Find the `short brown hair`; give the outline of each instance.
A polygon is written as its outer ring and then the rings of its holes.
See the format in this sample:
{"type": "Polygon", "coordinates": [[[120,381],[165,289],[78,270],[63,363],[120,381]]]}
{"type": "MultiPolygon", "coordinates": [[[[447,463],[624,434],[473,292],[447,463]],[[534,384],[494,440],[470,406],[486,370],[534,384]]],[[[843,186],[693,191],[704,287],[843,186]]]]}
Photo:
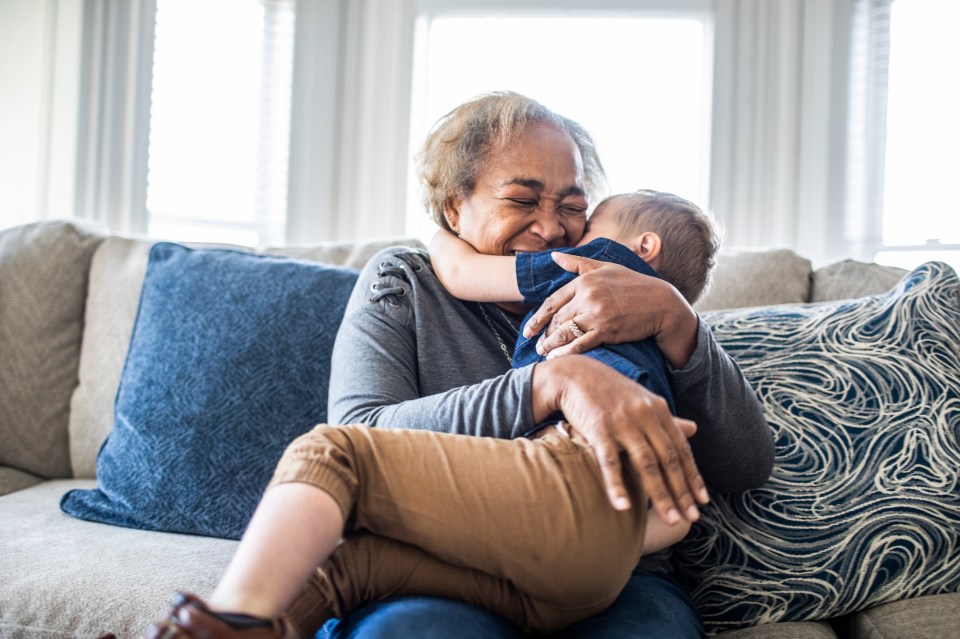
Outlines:
{"type": "Polygon", "coordinates": [[[688,200],[673,194],[649,190],[639,190],[632,193],[614,195],[604,201],[628,199],[629,205],[616,209],[616,220],[624,235],[635,236],[648,231],[658,233],[662,242],[657,270],[663,279],[670,282],[692,305],[708,287],[716,261],[716,255],[719,249],[721,230],[715,219],[688,200]]]}
{"type": "Polygon", "coordinates": [[[450,197],[468,196],[473,192],[477,178],[489,153],[501,147],[523,131],[531,123],[548,123],[569,134],[580,151],[584,170],[586,191],[591,198],[599,197],[605,188],[606,178],[593,139],[581,125],[552,111],[538,102],[518,93],[504,91],[483,94],[459,106],[438,120],[427,137],[417,157],[418,173],[423,191],[424,203],[428,213],[438,225],[449,230],[444,214],[444,206],[450,197]]]}

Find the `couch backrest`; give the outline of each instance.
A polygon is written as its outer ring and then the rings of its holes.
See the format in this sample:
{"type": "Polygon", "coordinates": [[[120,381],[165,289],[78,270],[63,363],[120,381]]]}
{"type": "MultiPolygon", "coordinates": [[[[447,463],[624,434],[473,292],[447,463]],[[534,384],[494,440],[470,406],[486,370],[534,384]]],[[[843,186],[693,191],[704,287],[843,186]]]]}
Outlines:
{"type": "MultiPolygon", "coordinates": [[[[38,478],[95,477],[96,454],[113,425],[113,407],[136,315],[151,241],[110,235],[92,226],[70,222],[46,222],[0,231],[0,465],[38,478]]],[[[890,289],[906,271],[847,260],[811,272],[810,262],[787,249],[728,252],[720,256],[713,284],[695,308],[701,310],[818,301],[878,293],[890,289]]],[[[376,252],[389,245],[423,246],[414,238],[394,238],[361,242],[337,242],[265,249],[266,253],[360,268],[376,252]]]]}
{"type": "Polygon", "coordinates": [[[83,325],[83,316],[89,267],[94,252],[104,237],[95,227],[85,224],[50,221],[21,226],[0,232],[0,443],[0,465],[41,478],[62,478],[72,476],[67,436],[71,394],[76,386],[83,325]]]}
{"type": "Polygon", "coordinates": [[[811,282],[811,262],[788,249],[760,249],[724,252],[719,255],[711,284],[705,293],[694,306],[698,311],[792,303],[803,303],[810,300],[811,282]]]}

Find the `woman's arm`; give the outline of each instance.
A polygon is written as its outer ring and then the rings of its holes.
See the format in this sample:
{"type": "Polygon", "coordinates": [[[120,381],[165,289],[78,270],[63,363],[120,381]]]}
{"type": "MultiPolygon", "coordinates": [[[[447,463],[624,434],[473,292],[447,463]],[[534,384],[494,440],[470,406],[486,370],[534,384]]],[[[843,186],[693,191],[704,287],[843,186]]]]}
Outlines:
{"type": "Polygon", "coordinates": [[[477,304],[460,302],[448,294],[429,269],[429,263],[422,255],[392,248],[380,254],[364,269],[352,296],[333,350],[328,419],[332,424],[365,423],[381,427],[418,428],[473,435],[513,438],[523,435],[559,409],[594,448],[601,462],[612,503],[623,496],[619,451],[625,450],[641,475],[656,508],[666,515],[671,509],[686,514],[695,501],[702,503],[701,484],[686,443],[663,400],[601,363],[586,357],[564,358],[511,370],[489,325],[476,312],[477,304]]]}
{"type": "Polygon", "coordinates": [[[441,229],[433,237],[429,249],[434,272],[449,292],[459,299],[482,302],[520,302],[523,298],[518,287],[516,275],[516,257],[488,255],[479,253],[468,243],[447,230],[441,229]]]}
{"type": "MultiPolygon", "coordinates": [[[[327,418],[333,424],[362,423],[389,428],[414,428],[473,435],[514,439],[534,427],[530,397],[532,372],[531,368],[512,370],[476,304],[461,302],[448,294],[433,275],[425,255],[406,249],[388,249],[374,258],[361,272],[338,333],[332,355],[327,418]]],[[[514,328],[499,327],[505,337],[514,328]]]]}

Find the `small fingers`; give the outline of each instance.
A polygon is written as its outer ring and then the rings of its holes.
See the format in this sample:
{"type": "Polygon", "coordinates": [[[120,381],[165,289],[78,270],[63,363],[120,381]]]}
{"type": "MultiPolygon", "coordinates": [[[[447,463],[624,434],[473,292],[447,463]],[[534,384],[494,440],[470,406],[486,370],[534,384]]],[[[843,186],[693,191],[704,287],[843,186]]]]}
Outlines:
{"type": "Polygon", "coordinates": [[[551,355],[556,349],[563,349],[558,355],[575,353],[579,354],[600,345],[599,337],[596,332],[583,329],[573,318],[562,322],[556,314],[550,324],[550,328],[542,333],[536,344],[536,351],[542,356],[551,355]]]}
{"type": "Polygon", "coordinates": [[[582,354],[603,344],[602,339],[597,331],[588,331],[564,344],[563,337],[556,337],[557,342],[555,346],[550,345],[555,340],[556,333],[549,338],[541,337],[537,344],[537,352],[549,359],[565,355],[576,354],[582,354]]]}
{"type": "Polygon", "coordinates": [[[557,312],[565,305],[572,300],[576,292],[576,280],[566,284],[547,297],[527,323],[523,332],[524,337],[529,338],[537,334],[551,323],[554,319],[557,312]]]}

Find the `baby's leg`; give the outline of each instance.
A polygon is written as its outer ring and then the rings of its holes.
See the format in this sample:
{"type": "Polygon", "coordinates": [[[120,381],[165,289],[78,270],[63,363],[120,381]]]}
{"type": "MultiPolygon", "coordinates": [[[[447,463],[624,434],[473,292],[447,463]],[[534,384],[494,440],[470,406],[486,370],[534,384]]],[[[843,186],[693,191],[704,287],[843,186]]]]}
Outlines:
{"type": "Polygon", "coordinates": [[[513,622],[527,634],[537,635],[550,633],[603,610],[613,602],[620,590],[611,588],[603,598],[564,606],[555,605],[519,589],[511,582],[480,571],[451,565],[417,547],[376,535],[360,533],[346,539],[329,559],[318,569],[301,596],[287,611],[289,619],[302,637],[312,636],[327,619],[342,616],[366,602],[393,596],[431,596],[455,599],[489,610],[513,622]]]}
{"type": "MultiPolygon", "coordinates": [[[[369,531],[423,549],[428,555],[451,568],[474,569],[496,579],[508,580],[519,590],[554,608],[577,608],[611,599],[619,592],[639,558],[643,540],[644,500],[636,483],[631,481],[631,501],[641,507],[625,512],[614,511],[607,501],[597,463],[591,449],[555,432],[540,439],[509,441],[416,431],[396,431],[356,426],[318,428],[297,440],[286,452],[273,483],[296,482],[323,483],[349,516],[348,529],[369,531]],[[340,485],[331,487],[330,476],[337,476],[340,485]]],[[[369,575],[357,574],[343,588],[360,588],[369,575]]],[[[376,584],[365,584],[374,591],[382,589],[376,584]]],[[[462,598],[458,592],[446,596],[462,598]]]]}
{"type": "Polygon", "coordinates": [[[280,615],[301,590],[304,583],[315,572],[315,568],[335,550],[343,534],[344,518],[338,504],[327,492],[315,486],[301,483],[289,483],[267,491],[260,503],[224,575],[208,602],[213,610],[236,612],[263,618],[273,618],[280,615]]]}
{"type": "Polygon", "coordinates": [[[692,523],[682,517],[676,524],[666,524],[655,510],[648,510],[642,554],[647,555],[669,547],[679,542],[689,533],[692,523]]]}

